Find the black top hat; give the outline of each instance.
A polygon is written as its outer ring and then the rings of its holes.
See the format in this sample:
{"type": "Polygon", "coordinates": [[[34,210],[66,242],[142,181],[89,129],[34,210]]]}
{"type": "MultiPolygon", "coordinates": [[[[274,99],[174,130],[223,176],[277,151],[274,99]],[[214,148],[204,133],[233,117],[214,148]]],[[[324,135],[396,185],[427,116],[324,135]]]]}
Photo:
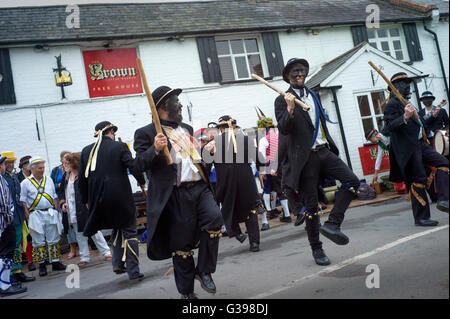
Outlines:
{"type": "Polygon", "coordinates": [[[412,82],[413,80],[410,78],[408,76],[405,72],[399,72],[395,74],[391,77],[391,83],[393,84],[397,82],[402,81],[412,82]]]}
{"type": "Polygon", "coordinates": [[[182,89],[171,89],[170,87],[166,86],[160,86],[153,91],[152,96],[153,100],[157,109],[165,100],[165,99],[173,95],[177,95],[178,96],[182,91],[182,89]]]}
{"type": "MultiPolygon", "coordinates": [[[[100,131],[104,130],[107,127],[113,129],[115,133],[118,129],[117,126],[114,125],[108,121],[102,121],[95,126],[95,130],[94,137],[97,137],[100,131]]],[[[103,132],[104,135],[107,130],[108,132],[108,129],[104,131],[103,132]]]]}
{"type": "Polygon", "coordinates": [[[309,68],[309,64],[307,60],[306,59],[294,58],[290,58],[287,63],[283,69],[282,73],[283,77],[283,80],[288,83],[290,83],[289,79],[288,74],[293,64],[298,63],[302,64],[309,68]]]}
{"type": "Polygon", "coordinates": [[[435,98],[432,93],[432,92],[429,91],[425,91],[421,94],[423,95],[420,97],[421,102],[423,99],[432,98],[434,101],[435,99],[435,98]]]}

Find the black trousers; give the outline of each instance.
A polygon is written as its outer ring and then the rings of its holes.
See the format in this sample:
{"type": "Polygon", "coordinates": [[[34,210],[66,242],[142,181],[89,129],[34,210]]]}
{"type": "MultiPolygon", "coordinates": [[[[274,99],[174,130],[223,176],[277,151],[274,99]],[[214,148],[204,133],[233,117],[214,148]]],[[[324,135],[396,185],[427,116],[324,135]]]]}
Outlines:
{"type": "Polygon", "coordinates": [[[185,187],[175,187],[166,206],[165,211],[170,212],[169,223],[170,241],[169,245],[173,255],[172,259],[173,261],[175,280],[177,288],[180,294],[188,294],[194,291],[194,282],[196,271],[199,273],[214,273],[216,269],[217,259],[218,255],[219,235],[223,223],[223,219],[219,208],[211,192],[206,183],[202,182],[197,182],[185,187]],[[190,252],[197,247],[199,248],[198,254],[197,267],[195,267],[193,256],[184,254],[190,252]],[[176,252],[184,252],[181,254],[176,252]]]}
{"type": "Polygon", "coordinates": [[[16,241],[16,234],[15,227],[13,223],[12,223],[6,227],[2,233],[0,239],[0,258],[13,258],[16,241]]]}
{"type": "MultiPolygon", "coordinates": [[[[330,176],[340,181],[342,185],[342,190],[336,199],[333,207],[325,224],[330,228],[335,229],[339,229],[344,219],[345,212],[354,196],[352,188],[356,191],[359,187],[360,181],[350,168],[337,156],[325,146],[317,151],[311,151],[308,160],[303,169],[299,179],[299,190],[303,198],[306,210],[310,214],[315,214],[318,210],[318,186],[323,176],[330,176]]],[[[312,219],[306,217],[306,228],[310,245],[313,250],[322,248],[322,243],[319,238],[320,219],[318,215],[314,215],[312,219]]],[[[286,191],[288,199],[297,213],[303,207],[299,197],[294,190],[287,188],[286,191]]]]}
{"type": "MultiPolygon", "coordinates": [[[[426,220],[430,219],[430,209],[425,189],[421,186],[414,186],[413,183],[422,185],[426,185],[427,177],[425,166],[444,167],[449,168],[449,160],[437,152],[429,145],[422,141],[420,141],[416,150],[411,157],[405,168],[405,177],[408,190],[414,189],[415,192],[422,198],[426,205],[423,205],[412,193],[411,198],[411,202],[413,214],[415,221],[422,220],[420,219],[426,220]]],[[[437,190],[435,190],[438,201],[444,200],[448,200],[449,194],[448,173],[441,170],[437,169],[436,174],[436,182],[437,190]]]]}
{"type": "MultiPolygon", "coordinates": [[[[245,222],[246,227],[249,238],[249,242],[251,243],[255,243],[260,244],[260,233],[257,214],[254,213],[250,213],[247,220],[245,222]]],[[[240,226],[238,222],[233,222],[232,227],[232,232],[234,236],[235,236],[242,233],[240,226]]]]}
{"type": "Polygon", "coordinates": [[[124,268],[126,262],[126,267],[129,278],[130,279],[136,278],[140,274],[139,267],[139,262],[138,258],[139,254],[139,243],[137,240],[137,233],[136,218],[133,218],[129,225],[118,229],[113,229],[111,237],[113,241],[112,252],[112,266],[117,267],[124,268]],[[125,262],[123,259],[124,251],[126,248],[125,257],[125,262]],[[122,245],[125,241],[125,247],[122,247],[122,245]]]}

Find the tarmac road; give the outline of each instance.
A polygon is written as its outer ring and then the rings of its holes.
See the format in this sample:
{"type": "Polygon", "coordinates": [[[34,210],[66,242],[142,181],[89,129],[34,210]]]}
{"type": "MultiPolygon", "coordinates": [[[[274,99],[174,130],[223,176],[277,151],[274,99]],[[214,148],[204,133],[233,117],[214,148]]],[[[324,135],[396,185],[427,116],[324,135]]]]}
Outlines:
{"type": "MultiPolygon", "coordinates": [[[[261,251],[256,253],[249,252],[248,239],[241,245],[237,240],[225,237],[221,240],[217,270],[213,277],[217,286],[217,292],[214,296],[202,290],[196,281],[196,292],[201,299],[208,298],[258,298],[358,298],[449,298],[449,227],[448,215],[439,211],[432,204],[432,218],[440,221],[437,227],[415,227],[410,206],[403,198],[386,202],[348,209],[342,229],[351,239],[347,246],[338,246],[321,236],[325,251],[332,262],[330,266],[322,267],[315,264],[308,244],[304,225],[295,228],[293,223],[282,225],[261,233],[261,251]],[[367,288],[366,281],[373,284],[377,282],[373,277],[376,273],[370,269],[366,272],[368,264],[379,270],[379,288],[367,288]]],[[[126,275],[115,275],[109,262],[103,262],[100,256],[80,272],[80,288],[66,288],[66,280],[70,274],[65,272],[53,273],[50,269],[47,277],[39,278],[37,271],[33,272],[38,280],[26,284],[29,292],[5,298],[169,298],[179,299],[179,295],[176,289],[173,274],[165,275],[171,264],[171,260],[151,261],[146,257],[144,244],[140,248],[141,270],[145,275],[145,280],[133,285],[128,284],[126,275]]],[[[328,216],[322,216],[322,223],[328,216]]]]}

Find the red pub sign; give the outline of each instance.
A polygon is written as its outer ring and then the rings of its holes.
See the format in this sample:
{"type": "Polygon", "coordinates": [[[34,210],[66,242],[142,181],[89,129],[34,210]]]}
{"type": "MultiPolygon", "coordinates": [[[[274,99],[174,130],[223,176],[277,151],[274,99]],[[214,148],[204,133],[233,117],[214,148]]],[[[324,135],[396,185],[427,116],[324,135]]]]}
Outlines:
{"type": "Polygon", "coordinates": [[[112,96],[142,93],[142,88],[140,76],[136,61],[137,55],[135,48],[123,48],[119,49],[114,49],[83,51],[84,62],[89,91],[90,98],[112,96]]]}
{"type": "MultiPolygon", "coordinates": [[[[367,175],[374,174],[375,170],[375,164],[377,156],[378,150],[378,145],[372,145],[368,146],[358,147],[361,162],[363,171],[363,175],[367,175]]],[[[390,170],[389,155],[388,151],[383,150],[384,154],[383,155],[381,164],[379,172],[388,171],[390,170]]]]}

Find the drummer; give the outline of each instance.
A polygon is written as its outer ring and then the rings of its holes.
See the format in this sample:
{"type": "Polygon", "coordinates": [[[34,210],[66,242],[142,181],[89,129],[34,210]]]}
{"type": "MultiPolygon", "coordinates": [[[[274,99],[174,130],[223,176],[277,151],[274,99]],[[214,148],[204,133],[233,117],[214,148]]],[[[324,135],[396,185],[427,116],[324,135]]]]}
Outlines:
{"type": "Polygon", "coordinates": [[[436,130],[443,130],[448,129],[449,122],[449,118],[447,113],[445,109],[441,107],[442,103],[438,106],[432,105],[435,98],[431,91],[425,91],[420,98],[420,101],[424,104],[425,108],[421,109],[419,113],[425,120],[425,125],[429,128],[431,132],[431,136],[433,136],[436,130]]]}

